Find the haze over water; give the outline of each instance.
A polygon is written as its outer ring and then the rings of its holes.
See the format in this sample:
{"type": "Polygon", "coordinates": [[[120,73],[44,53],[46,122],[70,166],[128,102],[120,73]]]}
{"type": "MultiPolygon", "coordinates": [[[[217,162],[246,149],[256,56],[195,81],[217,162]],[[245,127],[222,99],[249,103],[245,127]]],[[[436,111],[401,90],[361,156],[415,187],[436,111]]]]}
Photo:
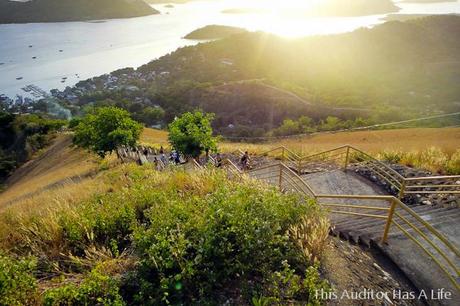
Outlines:
{"type": "MultiPolygon", "coordinates": [[[[299,37],[311,35],[347,32],[362,27],[369,27],[384,22],[380,19],[386,15],[378,15],[359,17],[307,18],[298,15],[283,16],[275,13],[259,14],[224,14],[220,12],[224,9],[238,7],[234,0],[192,2],[167,8],[163,5],[153,6],[163,14],[136,18],[111,20],[99,22],[78,22],[0,25],[0,64],[0,90],[0,94],[5,94],[12,97],[17,94],[25,95],[21,88],[27,85],[34,84],[45,90],[55,88],[62,89],[79,81],[126,67],[137,67],[186,45],[198,43],[181,38],[196,28],[211,24],[219,24],[243,27],[251,31],[260,30],[288,37],[299,37]],[[67,80],[62,83],[64,76],[67,80]]],[[[399,14],[429,14],[460,13],[460,1],[455,2],[423,4],[398,4],[402,9],[399,14]]]]}

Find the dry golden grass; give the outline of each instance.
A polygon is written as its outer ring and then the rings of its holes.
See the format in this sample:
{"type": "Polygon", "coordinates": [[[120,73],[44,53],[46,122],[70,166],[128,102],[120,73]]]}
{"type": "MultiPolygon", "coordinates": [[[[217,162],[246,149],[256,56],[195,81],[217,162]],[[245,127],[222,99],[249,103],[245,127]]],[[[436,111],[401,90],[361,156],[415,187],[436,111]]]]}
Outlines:
{"type": "Polygon", "coordinates": [[[7,189],[0,195],[0,209],[9,203],[14,200],[40,191],[45,189],[51,185],[72,177],[82,176],[98,169],[99,163],[97,158],[82,150],[71,146],[71,137],[68,135],[59,135],[53,142],[53,144],[42,154],[38,157],[28,162],[15,172],[6,182],[7,189]]]}
{"type": "MultiPolygon", "coordinates": [[[[223,141],[219,146],[221,151],[226,152],[231,152],[237,149],[248,150],[252,153],[261,153],[280,146],[285,146],[303,155],[307,155],[311,152],[317,152],[334,148],[347,144],[352,145],[367,152],[375,154],[385,151],[420,151],[432,147],[436,147],[448,154],[452,154],[458,149],[460,149],[460,128],[412,128],[404,129],[345,132],[320,134],[307,137],[284,139],[259,143],[235,142],[223,141]]],[[[167,138],[168,134],[164,131],[149,129],[145,129],[141,137],[141,142],[147,144],[155,146],[162,145],[166,147],[168,144],[167,138]]]]}
{"type": "Polygon", "coordinates": [[[348,144],[370,153],[376,154],[382,151],[420,151],[432,147],[438,148],[447,154],[451,154],[460,148],[460,128],[414,128],[410,129],[381,130],[371,131],[360,131],[320,134],[308,137],[284,139],[257,144],[251,143],[241,143],[225,142],[221,144],[222,151],[233,151],[238,148],[242,149],[246,149],[254,153],[260,153],[280,146],[284,146],[304,155],[330,149],[348,144]]]}
{"type": "Polygon", "coordinates": [[[166,131],[154,129],[146,128],[142,132],[140,140],[141,144],[143,144],[155,146],[162,146],[167,147],[169,146],[168,139],[168,132],[166,131]]]}
{"type": "MultiPolygon", "coordinates": [[[[32,244],[47,244],[50,252],[57,256],[60,251],[60,245],[49,244],[50,241],[61,241],[59,228],[56,214],[61,211],[68,211],[74,208],[76,204],[89,199],[95,194],[107,192],[112,187],[99,176],[99,177],[85,179],[78,182],[68,182],[58,187],[36,193],[35,195],[22,199],[17,200],[13,204],[3,208],[0,212],[0,244],[5,251],[13,247],[23,240],[25,236],[23,232],[27,232],[36,227],[36,235],[40,235],[39,239],[27,243],[32,244]]],[[[29,246],[39,248],[39,245],[31,245],[29,246]]]]}

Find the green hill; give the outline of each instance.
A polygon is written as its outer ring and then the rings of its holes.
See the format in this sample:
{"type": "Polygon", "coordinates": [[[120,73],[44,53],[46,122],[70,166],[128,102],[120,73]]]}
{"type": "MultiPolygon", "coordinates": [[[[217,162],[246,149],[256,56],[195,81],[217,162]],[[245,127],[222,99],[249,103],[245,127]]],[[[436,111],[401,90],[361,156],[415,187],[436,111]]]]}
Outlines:
{"type": "Polygon", "coordinates": [[[452,15],[424,17],[403,22],[395,21],[369,28],[362,28],[350,33],[291,39],[287,39],[261,32],[236,34],[224,39],[183,48],[140,67],[136,70],[122,70],[123,74],[129,75],[124,83],[119,83],[117,87],[122,88],[126,85],[135,85],[138,91],[110,90],[103,87],[106,80],[100,77],[77,84],[86,89],[79,99],[78,105],[93,103],[102,105],[113,104],[127,109],[137,115],[149,107],[160,106],[165,112],[163,119],[165,124],[170,122],[175,116],[198,107],[208,112],[216,112],[215,129],[236,136],[259,136],[280,125],[284,119],[296,119],[304,115],[311,117],[318,126],[330,116],[335,116],[364,125],[429,116],[435,113],[460,111],[460,39],[456,34],[460,32],[460,17],[452,15]],[[227,126],[234,126],[231,132],[227,130],[227,126]]]}
{"type": "Polygon", "coordinates": [[[203,40],[224,38],[232,35],[247,32],[245,29],[236,27],[219,25],[209,25],[204,27],[203,27],[193,31],[185,36],[184,38],[187,39],[203,40]]]}
{"type": "Polygon", "coordinates": [[[137,17],[159,13],[142,0],[37,0],[25,2],[17,2],[6,0],[0,0],[0,23],[22,23],[45,22],[54,22],[73,21],[137,17]]]}

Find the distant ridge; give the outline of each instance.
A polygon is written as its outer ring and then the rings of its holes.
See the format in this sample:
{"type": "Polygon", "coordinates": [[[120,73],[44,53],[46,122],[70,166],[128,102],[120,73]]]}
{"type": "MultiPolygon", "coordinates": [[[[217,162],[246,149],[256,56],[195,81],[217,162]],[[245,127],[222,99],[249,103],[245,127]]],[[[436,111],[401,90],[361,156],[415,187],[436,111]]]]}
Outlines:
{"type": "Polygon", "coordinates": [[[248,31],[242,28],[229,26],[219,25],[207,25],[207,26],[197,29],[188,34],[183,38],[188,39],[194,39],[198,40],[215,39],[224,38],[232,35],[244,33],[248,31]]]}
{"type": "Polygon", "coordinates": [[[128,18],[160,13],[142,0],[36,0],[24,2],[11,1],[7,0],[0,0],[0,23],[23,23],[46,22],[81,21],[99,19],[128,18]]]}

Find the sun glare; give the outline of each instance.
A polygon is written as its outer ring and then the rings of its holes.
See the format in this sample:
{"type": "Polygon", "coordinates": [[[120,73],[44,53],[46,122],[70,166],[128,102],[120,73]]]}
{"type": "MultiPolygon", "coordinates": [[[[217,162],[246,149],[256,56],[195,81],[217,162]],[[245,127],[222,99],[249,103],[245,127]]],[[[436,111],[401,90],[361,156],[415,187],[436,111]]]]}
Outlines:
{"type": "Polygon", "coordinates": [[[318,0],[287,0],[283,1],[275,0],[252,0],[248,1],[242,0],[232,1],[232,5],[236,7],[243,8],[247,8],[260,9],[272,12],[277,13],[281,11],[299,9],[307,9],[313,5],[319,2],[318,0]]]}

